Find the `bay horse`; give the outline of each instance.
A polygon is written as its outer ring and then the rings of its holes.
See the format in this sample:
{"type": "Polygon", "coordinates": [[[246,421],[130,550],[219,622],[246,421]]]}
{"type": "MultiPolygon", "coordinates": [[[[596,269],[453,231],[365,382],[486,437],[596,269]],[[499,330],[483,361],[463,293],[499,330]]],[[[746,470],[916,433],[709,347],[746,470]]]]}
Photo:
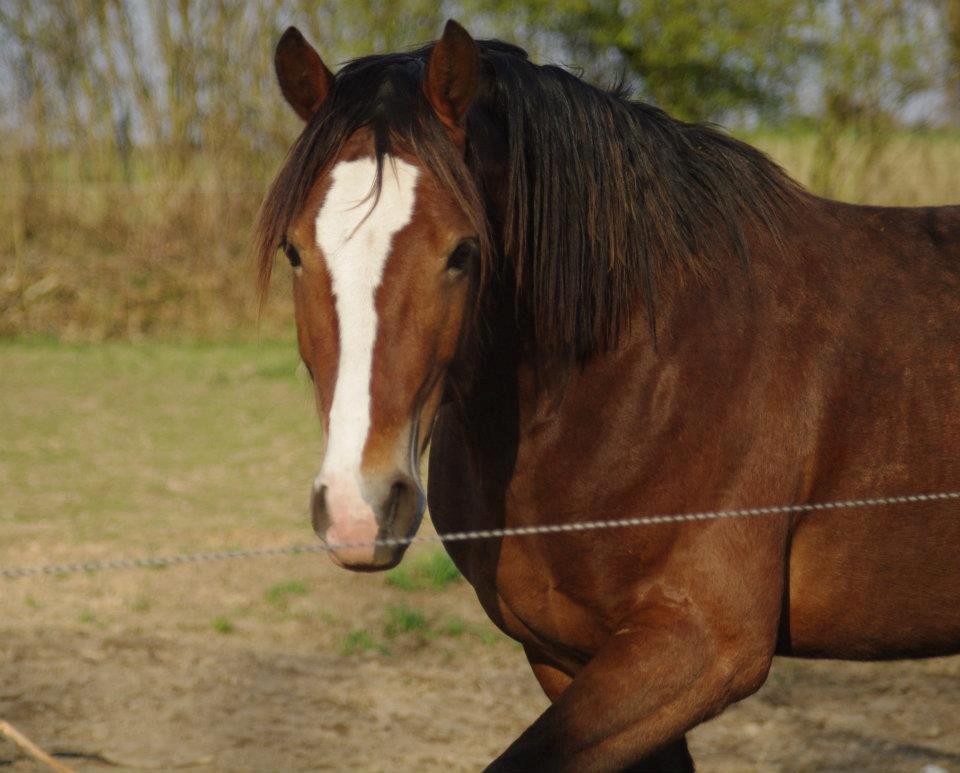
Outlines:
{"type": "MultiPolygon", "coordinates": [[[[337,564],[359,571],[395,566],[405,547],[371,542],[414,534],[425,508],[417,474],[429,446],[428,504],[438,532],[575,522],[600,518],[948,490],[960,485],[960,208],[883,208],[843,204],[809,194],[759,151],[711,127],[680,122],[653,107],[589,85],[562,68],[533,65],[521,49],[498,41],[478,41],[449,21],[440,40],[413,52],[361,57],[333,74],[296,29],[286,30],[275,52],[280,91],[305,124],[263,203],[258,231],[260,286],[266,288],[278,247],[291,262],[299,351],[312,377],[325,446],[310,500],[313,524],[337,564]]],[[[492,621],[521,645],[551,705],[488,769],[692,771],[685,732],[760,688],[775,655],[856,659],[919,657],[960,652],[960,523],[955,502],[784,515],[454,543],[447,548],[492,621]]]]}

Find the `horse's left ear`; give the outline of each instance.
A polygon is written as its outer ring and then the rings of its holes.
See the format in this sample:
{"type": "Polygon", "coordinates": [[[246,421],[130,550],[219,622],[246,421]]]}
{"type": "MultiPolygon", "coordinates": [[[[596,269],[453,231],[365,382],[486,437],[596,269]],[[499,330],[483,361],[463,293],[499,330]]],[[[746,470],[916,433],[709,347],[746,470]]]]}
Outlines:
{"type": "Polygon", "coordinates": [[[476,94],[480,78],[480,54],[477,44],[465,29],[453,20],[448,20],[441,38],[435,45],[428,62],[423,87],[426,98],[456,144],[462,148],[465,141],[465,120],[466,114],[476,94]]]}

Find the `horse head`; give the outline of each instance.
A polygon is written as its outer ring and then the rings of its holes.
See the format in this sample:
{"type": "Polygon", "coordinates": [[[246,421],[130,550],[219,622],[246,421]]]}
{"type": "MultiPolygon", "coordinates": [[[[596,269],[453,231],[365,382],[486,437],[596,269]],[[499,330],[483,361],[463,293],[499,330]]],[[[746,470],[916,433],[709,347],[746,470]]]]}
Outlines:
{"type": "Polygon", "coordinates": [[[419,470],[436,412],[444,394],[447,370],[461,346],[483,271],[482,254],[489,250],[482,199],[464,162],[465,116],[477,89],[480,74],[479,47],[460,26],[451,21],[427,59],[401,55],[356,60],[335,76],[298,31],[291,27],[279,41],[274,62],[283,97],[307,124],[267,197],[261,217],[262,267],[281,247],[292,265],[299,352],[311,376],[324,433],[323,453],[311,494],[312,524],[338,564],[356,570],[385,569],[399,562],[405,546],[383,543],[411,536],[418,528],[425,505],[419,470]]]}

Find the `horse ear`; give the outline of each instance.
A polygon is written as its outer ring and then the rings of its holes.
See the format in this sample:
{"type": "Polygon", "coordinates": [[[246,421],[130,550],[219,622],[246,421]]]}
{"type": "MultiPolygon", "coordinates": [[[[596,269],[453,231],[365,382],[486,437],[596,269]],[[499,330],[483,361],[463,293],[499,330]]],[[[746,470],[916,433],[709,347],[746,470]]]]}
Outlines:
{"type": "Polygon", "coordinates": [[[425,96],[437,116],[446,128],[454,142],[462,147],[465,139],[465,116],[476,94],[480,77],[480,54],[477,44],[465,29],[453,20],[448,20],[441,38],[436,44],[430,56],[423,85],[425,96]]]}
{"type": "Polygon", "coordinates": [[[284,97],[300,118],[306,121],[318,109],[329,93],[334,77],[315,50],[306,40],[297,28],[289,27],[279,40],[275,53],[274,64],[280,87],[284,97]]]}

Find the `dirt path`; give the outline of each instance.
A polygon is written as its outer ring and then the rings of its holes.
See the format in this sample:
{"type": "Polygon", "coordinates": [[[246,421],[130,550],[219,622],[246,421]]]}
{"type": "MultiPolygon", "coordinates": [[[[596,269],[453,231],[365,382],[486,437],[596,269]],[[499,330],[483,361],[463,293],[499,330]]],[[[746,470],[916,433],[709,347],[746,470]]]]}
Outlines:
{"type": "MultiPolygon", "coordinates": [[[[382,577],[358,577],[337,571],[312,557],[278,563],[218,565],[172,571],[107,575],[4,584],[0,630],[0,713],[49,751],[65,756],[78,770],[307,770],[416,771],[479,770],[546,706],[517,646],[492,633],[463,582],[438,590],[411,592],[387,586],[382,577]],[[145,610],[136,599],[156,599],[145,610]],[[76,598],[87,599],[78,616],[76,598]]],[[[960,772],[960,657],[923,662],[884,664],[779,661],[762,692],[692,733],[692,745],[702,771],[916,771],[929,764],[960,772]]],[[[0,741],[0,768],[18,772],[37,769],[0,741]]]]}

